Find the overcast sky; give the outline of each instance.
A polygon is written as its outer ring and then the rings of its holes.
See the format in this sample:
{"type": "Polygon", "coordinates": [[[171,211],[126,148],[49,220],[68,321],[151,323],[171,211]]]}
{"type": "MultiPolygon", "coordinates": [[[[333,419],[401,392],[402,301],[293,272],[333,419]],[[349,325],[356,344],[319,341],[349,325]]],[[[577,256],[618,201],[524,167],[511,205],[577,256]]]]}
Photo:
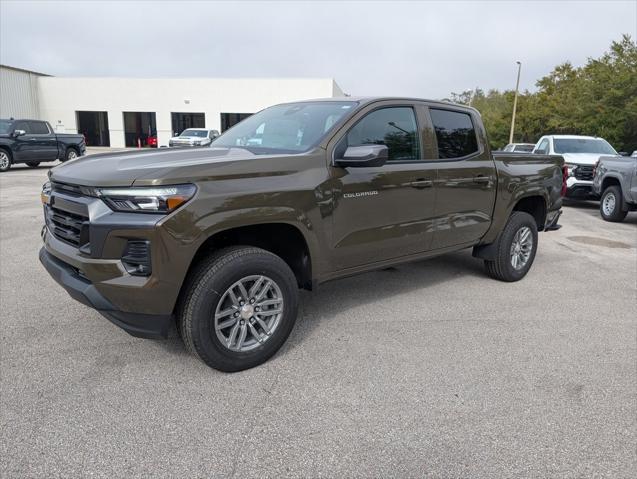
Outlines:
{"type": "Polygon", "coordinates": [[[589,56],[597,57],[625,32],[637,38],[637,1],[504,2],[469,1],[355,2],[235,2],[140,1],[39,2],[0,0],[0,63],[59,76],[209,77],[333,77],[345,92],[355,95],[394,95],[439,98],[471,88],[514,88],[517,60],[523,62],[521,88],[533,89],[535,81],[564,60],[580,66],[589,56]]]}

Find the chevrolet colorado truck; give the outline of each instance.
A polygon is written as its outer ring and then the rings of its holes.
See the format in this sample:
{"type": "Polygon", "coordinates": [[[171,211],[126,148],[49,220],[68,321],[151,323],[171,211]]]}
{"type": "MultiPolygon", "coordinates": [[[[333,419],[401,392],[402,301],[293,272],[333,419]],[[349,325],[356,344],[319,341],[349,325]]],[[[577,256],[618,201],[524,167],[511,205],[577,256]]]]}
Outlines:
{"type": "Polygon", "coordinates": [[[629,211],[637,211],[637,155],[629,157],[617,156],[602,157],[596,166],[593,181],[593,189],[600,197],[600,214],[604,220],[612,222],[622,222],[629,211]]]}
{"type": "Polygon", "coordinates": [[[187,348],[212,368],[233,372],[262,364],[282,346],[296,321],[299,288],[311,289],[325,281],[468,248],[485,263],[488,276],[505,281],[520,281],[531,268],[538,246],[538,233],[557,224],[566,183],[561,156],[491,153],[482,120],[476,109],[447,103],[414,99],[350,97],[275,105],[249,117],[220,136],[209,149],[175,149],[90,156],[52,168],[42,193],[45,222],[40,260],[49,273],[75,299],[91,307],[135,337],[164,338],[174,323],[187,348]]]}
{"type": "Polygon", "coordinates": [[[9,170],[14,163],[25,163],[30,167],[36,168],[40,163],[58,160],[64,161],[71,160],[84,155],[86,147],[83,135],[79,134],[58,134],[54,132],[49,123],[45,121],[31,120],[0,119],[0,173],[9,170]]]}

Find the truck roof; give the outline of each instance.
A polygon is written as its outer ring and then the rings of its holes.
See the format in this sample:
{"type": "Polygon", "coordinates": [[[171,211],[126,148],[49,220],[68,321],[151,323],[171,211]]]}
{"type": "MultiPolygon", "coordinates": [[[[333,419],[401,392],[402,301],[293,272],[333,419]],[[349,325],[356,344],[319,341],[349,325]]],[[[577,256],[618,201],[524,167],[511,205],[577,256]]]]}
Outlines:
{"type": "Polygon", "coordinates": [[[421,98],[409,97],[379,96],[349,96],[345,97],[335,97],[300,100],[281,103],[284,104],[311,102],[317,102],[326,101],[324,102],[347,101],[357,102],[361,105],[380,101],[417,101],[431,103],[439,105],[442,107],[447,107],[451,106],[455,108],[461,108],[474,111],[479,114],[478,110],[469,106],[448,101],[434,100],[421,98]]]}
{"type": "Polygon", "coordinates": [[[604,139],[600,137],[599,137],[580,135],[545,135],[546,137],[550,137],[560,139],[591,139],[593,140],[598,139],[604,139]]]}

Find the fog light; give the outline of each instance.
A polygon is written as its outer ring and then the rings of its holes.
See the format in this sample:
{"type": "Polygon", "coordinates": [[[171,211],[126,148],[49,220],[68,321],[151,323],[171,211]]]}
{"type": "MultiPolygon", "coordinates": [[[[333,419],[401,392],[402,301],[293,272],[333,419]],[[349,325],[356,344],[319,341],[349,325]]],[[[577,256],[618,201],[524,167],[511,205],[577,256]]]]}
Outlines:
{"type": "Polygon", "coordinates": [[[122,262],[127,272],[132,275],[137,276],[149,276],[152,272],[151,262],[150,243],[148,240],[129,240],[122,256],[122,262]]]}

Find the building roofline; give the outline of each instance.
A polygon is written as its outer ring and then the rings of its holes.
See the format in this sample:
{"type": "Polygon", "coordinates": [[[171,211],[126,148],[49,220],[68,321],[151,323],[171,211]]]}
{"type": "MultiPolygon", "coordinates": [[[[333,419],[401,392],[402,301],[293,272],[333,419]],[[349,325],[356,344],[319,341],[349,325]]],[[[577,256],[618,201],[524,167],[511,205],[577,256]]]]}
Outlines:
{"type": "Polygon", "coordinates": [[[52,75],[47,74],[17,67],[7,65],[3,64],[0,64],[0,68],[5,68],[16,71],[38,75],[40,76],[51,77],[52,75]]]}

